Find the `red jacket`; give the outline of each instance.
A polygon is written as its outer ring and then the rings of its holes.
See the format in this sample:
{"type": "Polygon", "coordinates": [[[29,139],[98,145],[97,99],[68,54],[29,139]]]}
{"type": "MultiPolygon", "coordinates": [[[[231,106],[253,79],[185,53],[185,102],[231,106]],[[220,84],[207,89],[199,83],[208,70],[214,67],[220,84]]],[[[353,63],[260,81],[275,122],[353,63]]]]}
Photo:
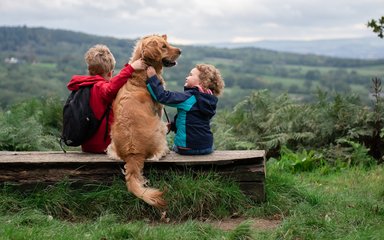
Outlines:
{"type": "MultiPolygon", "coordinates": [[[[81,87],[84,86],[94,85],[91,90],[90,101],[90,106],[94,113],[96,118],[100,119],[105,111],[108,105],[111,105],[117,94],[119,90],[127,81],[134,71],[131,65],[126,64],[124,68],[114,77],[109,81],[105,79],[99,75],[93,76],[86,76],[74,75],[70,81],[67,85],[67,87],[70,91],[77,90],[81,87]]],[[[104,118],[98,130],[93,137],[88,140],[81,146],[83,152],[104,153],[107,147],[111,143],[110,132],[110,128],[114,118],[112,107],[109,114],[108,133],[108,137],[104,142],[104,137],[106,126],[106,118],[104,118]]]]}

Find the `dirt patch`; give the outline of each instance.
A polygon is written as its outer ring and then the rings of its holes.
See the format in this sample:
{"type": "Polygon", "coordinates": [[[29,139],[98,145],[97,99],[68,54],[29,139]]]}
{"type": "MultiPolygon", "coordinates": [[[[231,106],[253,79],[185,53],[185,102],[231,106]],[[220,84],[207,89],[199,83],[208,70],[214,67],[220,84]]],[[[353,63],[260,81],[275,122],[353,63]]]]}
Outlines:
{"type": "Polygon", "coordinates": [[[281,222],[281,220],[258,219],[254,218],[246,218],[241,217],[237,218],[233,218],[214,221],[209,220],[206,223],[210,224],[215,227],[221,229],[225,231],[233,230],[234,229],[240,224],[246,221],[250,223],[252,228],[254,228],[264,230],[268,230],[277,228],[281,222]]]}
{"type": "MultiPolygon", "coordinates": [[[[282,216],[278,214],[273,215],[270,219],[256,218],[248,218],[241,216],[235,213],[233,216],[225,219],[215,220],[207,218],[199,220],[205,224],[209,224],[214,227],[225,231],[229,231],[234,229],[238,227],[241,223],[246,222],[250,225],[252,229],[269,230],[277,228],[281,224],[282,220],[282,216]]],[[[160,222],[151,224],[156,225],[160,223],[171,224],[178,224],[175,222],[171,223],[173,222],[166,216],[166,212],[164,210],[161,217],[160,222]]]]}

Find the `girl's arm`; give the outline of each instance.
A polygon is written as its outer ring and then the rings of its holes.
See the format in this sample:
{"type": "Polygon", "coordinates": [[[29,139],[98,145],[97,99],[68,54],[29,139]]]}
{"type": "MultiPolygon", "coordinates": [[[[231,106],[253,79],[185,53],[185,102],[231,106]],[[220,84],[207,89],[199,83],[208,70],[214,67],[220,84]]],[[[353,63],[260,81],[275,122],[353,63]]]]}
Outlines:
{"type": "Polygon", "coordinates": [[[187,92],[174,92],[165,90],[164,87],[159,80],[155,74],[147,80],[147,88],[151,95],[154,100],[165,105],[173,107],[185,109],[186,111],[190,110],[190,109],[195,102],[196,104],[196,100],[195,96],[187,92]]]}

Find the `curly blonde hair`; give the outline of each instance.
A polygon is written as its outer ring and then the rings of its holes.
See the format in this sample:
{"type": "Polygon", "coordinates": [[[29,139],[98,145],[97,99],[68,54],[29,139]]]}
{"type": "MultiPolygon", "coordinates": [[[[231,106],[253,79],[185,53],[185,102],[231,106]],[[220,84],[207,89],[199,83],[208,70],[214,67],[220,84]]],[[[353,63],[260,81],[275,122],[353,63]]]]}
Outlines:
{"type": "Polygon", "coordinates": [[[107,46],[101,44],[97,44],[89,49],[84,56],[86,64],[87,62],[88,70],[89,74],[93,76],[95,75],[99,75],[104,76],[110,72],[114,70],[116,62],[114,57],[113,55],[107,46]]]}
{"type": "Polygon", "coordinates": [[[199,77],[201,86],[206,89],[210,89],[213,93],[213,95],[218,96],[222,94],[225,84],[221,76],[221,74],[219,70],[212,65],[208,64],[197,64],[196,67],[199,72],[200,72],[199,77]]]}

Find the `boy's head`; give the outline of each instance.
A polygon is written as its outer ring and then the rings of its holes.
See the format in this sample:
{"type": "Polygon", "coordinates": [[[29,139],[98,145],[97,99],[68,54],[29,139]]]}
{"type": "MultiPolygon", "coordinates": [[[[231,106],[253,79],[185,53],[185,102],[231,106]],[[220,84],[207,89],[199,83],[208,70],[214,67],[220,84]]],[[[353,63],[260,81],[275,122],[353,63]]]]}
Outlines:
{"type": "Polygon", "coordinates": [[[225,85],[220,73],[219,70],[212,65],[206,64],[197,64],[195,68],[199,71],[199,75],[200,83],[201,86],[206,89],[210,89],[212,91],[213,95],[218,96],[222,94],[223,89],[225,85]]]}
{"type": "Polygon", "coordinates": [[[87,63],[89,74],[93,76],[95,75],[99,75],[104,77],[105,78],[109,79],[112,77],[112,73],[115,67],[116,62],[114,57],[108,47],[104,45],[98,44],[89,49],[85,54],[85,62],[87,63]]]}

